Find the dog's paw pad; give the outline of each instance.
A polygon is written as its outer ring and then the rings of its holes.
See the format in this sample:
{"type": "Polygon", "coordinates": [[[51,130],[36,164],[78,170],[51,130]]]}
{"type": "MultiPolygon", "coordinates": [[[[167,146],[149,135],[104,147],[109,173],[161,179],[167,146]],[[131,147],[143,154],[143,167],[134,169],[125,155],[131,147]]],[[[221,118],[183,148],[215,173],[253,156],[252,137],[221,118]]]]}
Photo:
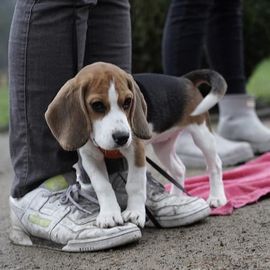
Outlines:
{"type": "Polygon", "coordinates": [[[214,207],[215,208],[220,207],[226,204],[227,202],[227,200],[225,196],[216,197],[212,196],[210,196],[207,201],[210,207],[214,207]]]}
{"type": "Polygon", "coordinates": [[[122,216],[125,222],[129,222],[129,221],[142,228],[144,227],[145,223],[145,213],[144,211],[132,210],[125,210],[122,214],[122,216]]]}
{"type": "Polygon", "coordinates": [[[105,214],[101,213],[97,216],[96,221],[96,225],[101,228],[106,228],[113,227],[119,225],[123,225],[124,222],[122,217],[120,213],[109,213],[105,214]]]}

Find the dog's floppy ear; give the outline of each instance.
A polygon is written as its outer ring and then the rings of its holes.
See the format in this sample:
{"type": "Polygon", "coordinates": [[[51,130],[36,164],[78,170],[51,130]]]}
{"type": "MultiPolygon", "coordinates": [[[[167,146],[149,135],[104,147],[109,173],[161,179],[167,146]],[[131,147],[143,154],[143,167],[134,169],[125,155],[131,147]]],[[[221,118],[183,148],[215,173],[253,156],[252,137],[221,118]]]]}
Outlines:
{"type": "Polygon", "coordinates": [[[133,92],[134,98],[130,114],[130,122],[132,130],[135,136],[142,139],[150,139],[151,137],[151,132],[148,125],[147,118],[147,106],[144,98],[143,95],[140,90],[139,87],[131,75],[128,74],[128,82],[130,90],[133,92]]]}
{"type": "Polygon", "coordinates": [[[72,80],[67,81],[50,104],[45,114],[46,121],[52,133],[55,137],[64,150],[72,151],[77,149],[86,143],[89,138],[90,134],[91,125],[89,117],[87,116],[87,112],[85,102],[85,94],[86,88],[82,86],[77,84],[74,79],[70,79],[72,80]]]}

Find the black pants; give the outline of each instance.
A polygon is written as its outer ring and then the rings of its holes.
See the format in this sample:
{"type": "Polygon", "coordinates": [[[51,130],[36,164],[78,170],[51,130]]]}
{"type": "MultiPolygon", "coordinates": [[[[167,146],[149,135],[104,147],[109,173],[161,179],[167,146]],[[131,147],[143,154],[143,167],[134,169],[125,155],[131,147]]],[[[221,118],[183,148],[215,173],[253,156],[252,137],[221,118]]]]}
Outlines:
{"type": "Polygon", "coordinates": [[[17,198],[21,197],[39,185],[46,179],[59,174],[71,173],[72,166],[77,160],[77,152],[67,152],[62,150],[48,128],[44,116],[48,105],[63,84],[69,79],[73,77],[82,66],[98,61],[111,62],[130,72],[131,66],[131,46],[130,13],[128,0],[22,0],[17,0],[11,29],[9,46],[10,108],[10,148],[12,163],[15,174],[11,195],[17,198]]]}
{"type": "Polygon", "coordinates": [[[203,54],[206,51],[209,61],[210,67],[220,72],[225,78],[228,84],[228,94],[232,94],[245,93],[245,82],[243,52],[243,36],[241,0],[172,0],[168,13],[164,31],[163,42],[163,65],[165,74],[176,75],[182,75],[192,70],[200,68],[203,54]]]}

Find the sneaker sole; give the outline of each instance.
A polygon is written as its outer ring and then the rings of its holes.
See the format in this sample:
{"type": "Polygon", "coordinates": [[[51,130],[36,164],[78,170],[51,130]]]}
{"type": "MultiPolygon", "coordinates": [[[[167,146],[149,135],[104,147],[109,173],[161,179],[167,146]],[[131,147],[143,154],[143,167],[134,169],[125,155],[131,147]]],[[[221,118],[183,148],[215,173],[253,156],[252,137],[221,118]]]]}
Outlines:
{"type": "Polygon", "coordinates": [[[50,249],[62,251],[67,252],[87,252],[103,250],[109,249],[132,243],[137,242],[142,236],[141,232],[139,228],[134,227],[125,230],[121,232],[121,231],[109,237],[99,237],[95,239],[77,240],[71,240],[65,245],[58,244],[48,240],[35,237],[29,235],[20,229],[16,228],[13,228],[10,233],[10,239],[13,244],[24,246],[40,247],[50,249]]]}
{"type": "MultiPolygon", "coordinates": [[[[164,228],[170,228],[190,225],[195,223],[201,221],[206,218],[210,215],[211,211],[210,207],[207,205],[203,208],[201,208],[196,211],[196,210],[189,214],[184,216],[180,214],[180,215],[167,216],[155,217],[159,224],[164,228]]],[[[146,222],[146,227],[155,227],[155,226],[150,220],[146,222]]]]}

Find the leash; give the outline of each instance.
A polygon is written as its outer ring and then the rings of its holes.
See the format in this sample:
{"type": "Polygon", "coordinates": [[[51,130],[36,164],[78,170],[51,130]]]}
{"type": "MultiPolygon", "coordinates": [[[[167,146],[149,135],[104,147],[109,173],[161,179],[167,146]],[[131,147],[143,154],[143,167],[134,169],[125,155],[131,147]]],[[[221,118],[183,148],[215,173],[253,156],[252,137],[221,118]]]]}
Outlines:
{"type": "Polygon", "coordinates": [[[152,160],[148,157],[146,157],[146,161],[157,171],[169,181],[172,183],[178,188],[182,191],[187,194],[187,193],[183,187],[172,177],[157,164],[152,160]]]}
{"type": "MultiPolygon", "coordinates": [[[[187,193],[183,187],[172,177],[157,164],[152,160],[148,157],[146,157],[146,161],[158,172],[170,182],[173,184],[182,191],[187,194],[187,193]]],[[[161,229],[162,227],[158,221],[156,219],[149,208],[146,206],[145,205],[146,214],[151,221],[157,228],[161,229]]],[[[126,183],[126,181],[123,176],[119,173],[119,175],[124,183],[126,183]]]]}
{"type": "MultiPolygon", "coordinates": [[[[153,160],[146,156],[146,160],[153,168],[170,182],[173,184],[182,191],[187,194],[188,194],[182,186],[172,177],[156,163],[153,160]]],[[[146,211],[146,213],[148,217],[151,221],[156,227],[161,229],[162,227],[151,212],[149,208],[146,206],[145,205],[146,211]]]]}

